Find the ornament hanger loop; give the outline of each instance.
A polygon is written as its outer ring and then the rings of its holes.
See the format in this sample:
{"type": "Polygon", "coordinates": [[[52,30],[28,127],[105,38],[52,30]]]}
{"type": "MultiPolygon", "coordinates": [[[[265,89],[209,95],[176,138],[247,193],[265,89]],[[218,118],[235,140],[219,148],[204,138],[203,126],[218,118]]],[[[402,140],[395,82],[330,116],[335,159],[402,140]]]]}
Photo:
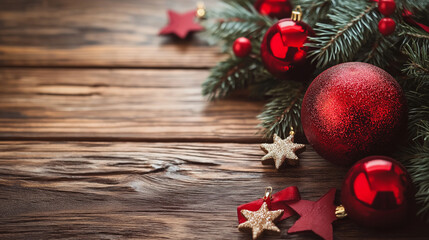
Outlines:
{"type": "Polygon", "coordinates": [[[300,5],[299,5],[292,11],[292,15],[291,17],[293,21],[301,21],[302,14],[302,10],[300,5]]]}
{"type": "Polygon", "coordinates": [[[268,186],[267,188],[266,186],[264,198],[262,199],[266,200],[271,198],[271,194],[273,190],[271,186],[268,186]]]}

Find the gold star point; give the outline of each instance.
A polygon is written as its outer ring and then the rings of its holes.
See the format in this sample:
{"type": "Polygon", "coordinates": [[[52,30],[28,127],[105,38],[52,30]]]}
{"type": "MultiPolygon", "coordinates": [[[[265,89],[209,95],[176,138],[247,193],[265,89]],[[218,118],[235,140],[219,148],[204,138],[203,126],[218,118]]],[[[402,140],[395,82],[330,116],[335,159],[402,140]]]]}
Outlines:
{"type": "Polygon", "coordinates": [[[270,164],[274,159],[274,164],[277,170],[283,165],[286,160],[287,165],[295,166],[299,164],[299,160],[296,154],[297,151],[305,148],[305,144],[298,144],[294,143],[294,135],[289,135],[285,140],[281,139],[278,135],[274,134],[273,139],[273,144],[261,144],[261,149],[267,154],[262,157],[262,164],[270,164]]]}
{"type": "Polygon", "coordinates": [[[252,238],[255,239],[259,238],[266,229],[267,231],[280,232],[280,229],[273,222],[278,219],[283,213],[283,209],[271,211],[269,210],[266,202],[264,202],[259,210],[257,211],[242,210],[241,213],[247,220],[246,222],[240,224],[238,227],[239,230],[252,230],[252,238]]]}

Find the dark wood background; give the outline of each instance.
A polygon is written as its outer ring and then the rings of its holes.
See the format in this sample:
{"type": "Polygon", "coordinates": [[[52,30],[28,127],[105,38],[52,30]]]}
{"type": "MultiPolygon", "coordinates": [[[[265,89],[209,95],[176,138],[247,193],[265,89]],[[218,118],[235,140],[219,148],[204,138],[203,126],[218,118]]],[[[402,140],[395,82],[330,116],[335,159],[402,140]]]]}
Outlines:
{"type": "MultiPolygon", "coordinates": [[[[261,197],[266,186],[270,185],[277,191],[292,185],[298,186],[304,199],[316,200],[332,187],[340,188],[347,169],[335,166],[320,158],[310,147],[301,156],[301,166],[278,172],[271,167],[261,165],[259,160],[263,154],[258,145],[264,141],[258,133],[256,116],[265,104],[237,99],[208,102],[201,95],[200,85],[209,73],[209,68],[222,58],[217,47],[208,46],[202,35],[198,34],[186,40],[157,36],[158,31],[167,21],[166,9],[185,11],[195,8],[196,0],[155,0],[149,1],[127,0],[0,0],[0,239],[250,239],[250,235],[237,231],[236,206],[261,197]]],[[[416,221],[400,228],[381,231],[362,228],[347,219],[334,223],[335,239],[429,239],[428,226],[416,221]]],[[[270,239],[318,239],[311,233],[287,235],[287,230],[297,218],[296,216],[279,223],[281,234],[266,237],[270,239]]],[[[218,1],[205,1],[208,8],[215,7],[218,1]]]]}

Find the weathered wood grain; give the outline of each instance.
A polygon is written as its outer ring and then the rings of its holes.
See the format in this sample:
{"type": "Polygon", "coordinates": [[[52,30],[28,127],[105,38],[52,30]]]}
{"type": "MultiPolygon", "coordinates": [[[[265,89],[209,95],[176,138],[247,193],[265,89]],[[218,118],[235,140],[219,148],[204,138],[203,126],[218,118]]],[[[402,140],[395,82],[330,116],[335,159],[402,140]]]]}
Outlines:
{"type": "Polygon", "coordinates": [[[177,139],[189,141],[232,141],[249,142],[260,141],[261,136],[256,134],[258,130],[256,115],[263,109],[263,102],[250,102],[245,99],[237,100],[228,100],[210,103],[201,96],[201,83],[208,74],[208,70],[153,70],[55,69],[31,69],[15,68],[13,69],[0,69],[0,139],[32,138],[43,139],[49,138],[62,139],[73,138],[77,139],[134,140],[148,140],[169,141],[177,139]]]}
{"type": "MultiPolygon", "coordinates": [[[[184,67],[198,68],[212,66],[222,57],[217,47],[209,47],[203,36],[195,36],[185,40],[170,37],[158,36],[158,32],[168,22],[167,9],[183,12],[196,9],[196,1],[192,0],[96,0],[35,0],[31,1],[23,0],[1,0],[0,5],[0,66],[79,66],[116,67],[184,67]]],[[[216,6],[218,1],[205,1],[208,8],[216,6]]]]}
{"type": "MultiPolygon", "coordinates": [[[[236,208],[239,204],[261,197],[266,186],[273,186],[276,191],[292,185],[298,186],[303,198],[316,200],[331,187],[340,188],[346,169],[335,166],[321,159],[311,148],[301,155],[301,166],[278,172],[271,167],[262,165],[259,160],[263,153],[256,144],[208,143],[150,143],[68,142],[0,142],[0,239],[37,239],[42,238],[99,239],[249,239],[249,235],[237,231],[236,208]]],[[[349,220],[342,220],[335,223],[335,239],[426,239],[429,233],[429,229],[417,222],[406,227],[380,232],[359,227],[349,220]]],[[[294,217],[279,224],[282,234],[267,239],[315,239],[314,234],[287,235],[286,231],[298,217],[294,217]]]]}

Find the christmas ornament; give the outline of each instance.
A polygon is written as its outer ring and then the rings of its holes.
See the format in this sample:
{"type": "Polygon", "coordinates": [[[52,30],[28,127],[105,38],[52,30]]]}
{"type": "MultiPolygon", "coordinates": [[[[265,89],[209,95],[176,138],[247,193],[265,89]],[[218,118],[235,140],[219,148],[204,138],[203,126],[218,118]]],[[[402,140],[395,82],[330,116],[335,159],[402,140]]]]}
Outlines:
{"type": "Polygon", "coordinates": [[[390,227],[405,221],[412,211],[414,204],[414,191],[410,177],[404,167],[398,162],[388,157],[382,156],[372,156],[363,159],[356,163],[349,171],[346,176],[342,189],[341,196],[341,200],[350,218],[362,225],[373,227],[390,227]]]}
{"type": "Polygon", "coordinates": [[[309,70],[310,66],[306,58],[308,49],[309,48],[303,45],[308,41],[308,36],[314,36],[314,33],[311,27],[305,23],[300,21],[301,14],[299,5],[296,10],[293,12],[292,19],[282,19],[275,24],[268,30],[264,36],[261,48],[261,57],[265,67],[270,73],[280,79],[286,78],[292,74],[299,75],[301,74],[300,79],[305,78],[305,75],[312,74],[309,70]]]}
{"type": "Polygon", "coordinates": [[[293,142],[295,133],[291,129],[290,135],[286,139],[282,140],[278,135],[274,134],[273,139],[273,144],[261,144],[261,149],[267,154],[262,157],[262,164],[266,165],[267,164],[272,164],[273,160],[277,170],[283,165],[286,160],[287,165],[295,166],[299,164],[298,158],[295,152],[301,152],[305,150],[305,144],[297,144],[293,142]]]}
{"type": "Polygon", "coordinates": [[[270,211],[269,207],[271,199],[271,193],[272,189],[270,186],[271,191],[267,191],[263,199],[264,201],[258,211],[252,211],[244,209],[239,212],[248,220],[238,225],[239,230],[252,230],[252,239],[258,239],[265,230],[269,231],[280,232],[280,229],[273,222],[280,218],[284,211],[282,209],[270,211]]]}
{"type": "Polygon", "coordinates": [[[396,24],[394,20],[392,18],[386,17],[387,18],[383,18],[379,21],[378,28],[380,33],[385,36],[392,34],[395,30],[396,24]]]}
{"type": "MultiPolygon", "coordinates": [[[[280,221],[285,219],[295,214],[295,213],[289,206],[290,203],[295,202],[301,199],[300,194],[297,187],[291,186],[280,191],[272,195],[269,202],[269,209],[274,210],[280,210],[280,209],[284,211],[282,215],[279,220],[280,221]]],[[[261,206],[263,202],[266,202],[266,195],[264,197],[246,204],[240,205],[237,209],[238,222],[240,224],[246,221],[246,219],[241,213],[242,210],[257,211],[261,206]]],[[[272,189],[271,187],[267,187],[266,194],[268,193],[271,195],[272,189]]]]}
{"type": "Polygon", "coordinates": [[[378,9],[380,13],[387,17],[388,16],[389,16],[395,12],[396,4],[394,0],[379,0],[378,3],[378,9]]]}
{"type": "Polygon", "coordinates": [[[169,10],[168,13],[169,18],[169,22],[168,25],[161,29],[162,30],[158,33],[161,35],[174,34],[180,38],[182,39],[186,38],[187,35],[192,32],[200,31],[204,29],[202,26],[195,22],[196,15],[197,11],[195,10],[189,11],[183,14],[181,14],[171,10],[169,10]]]}
{"type": "Polygon", "coordinates": [[[244,37],[240,37],[235,40],[233,44],[233,50],[234,54],[238,57],[244,57],[248,56],[251,51],[252,48],[250,40],[244,37]]]}
{"type": "Polygon", "coordinates": [[[312,231],[321,237],[326,240],[333,240],[333,233],[332,222],[336,220],[337,218],[335,214],[336,210],[334,203],[336,189],[332,189],[316,202],[305,200],[301,200],[292,204],[288,205],[294,210],[301,216],[295,223],[288,231],[288,233],[295,233],[305,231],[312,231]]]}
{"type": "Polygon", "coordinates": [[[286,18],[290,17],[291,15],[292,8],[291,4],[289,0],[259,0],[255,2],[254,6],[257,11],[261,14],[263,15],[267,15],[271,17],[279,19],[286,18]]]}
{"type": "Polygon", "coordinates": [[[401,88],[394,78],[382,69],[366,63],[350,62],[337,65],[326,70],[316,77],[308,89],[303,100],[301,114],[302,127],[309,142],[320,155],[331,162],[342,165],[348,165],[366,156],[387,152],[394,145],[407,136],[403,134],[406,130],[407,116],[406,100],[401,88]]]}

